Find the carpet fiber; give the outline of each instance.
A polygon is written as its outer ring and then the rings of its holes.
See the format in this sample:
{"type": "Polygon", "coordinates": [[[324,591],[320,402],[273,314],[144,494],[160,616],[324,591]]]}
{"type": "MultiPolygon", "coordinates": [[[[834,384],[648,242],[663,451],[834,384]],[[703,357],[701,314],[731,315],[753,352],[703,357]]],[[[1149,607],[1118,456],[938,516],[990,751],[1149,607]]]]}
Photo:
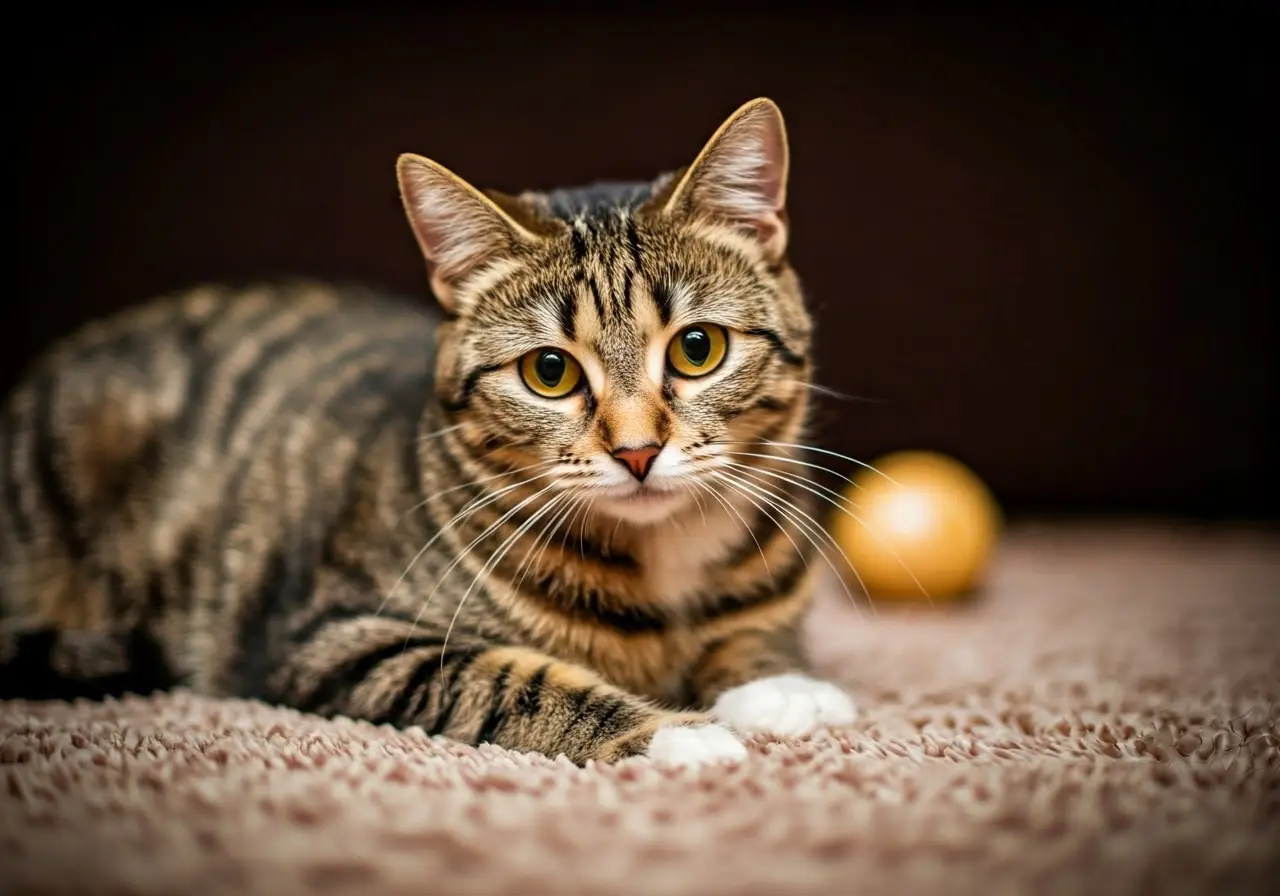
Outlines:
{"type": "Polygon", "coordinates": [[[663,772],[642,759],[588,768],[486,746],[475,749],[348,720],[327,721],[250,702],[205,700],[186,693],[94,705],[0,704],[0,891],[16,892],[229,894],[570,893],[663,894],[914,893],[1261,893],[1280,870],[1280,538],[1275,533],[1124,527],[1015,530],[1004,543],[985,596],[969,605],[931,611],[855,609],[835,588],[820,601],[810,633],[821,669],[856,692],[863,712],[853,727],[802,741],[757,740],[746,764],[726,769],[663,772]]]}

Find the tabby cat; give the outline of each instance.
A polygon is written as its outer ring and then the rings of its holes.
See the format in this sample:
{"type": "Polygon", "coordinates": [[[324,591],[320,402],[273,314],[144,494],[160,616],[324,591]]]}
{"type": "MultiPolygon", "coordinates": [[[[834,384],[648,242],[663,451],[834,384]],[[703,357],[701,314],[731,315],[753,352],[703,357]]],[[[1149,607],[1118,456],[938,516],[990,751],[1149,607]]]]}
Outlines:
{"type": "Polygon", "coordinates": [[[435,162],[410,154],[397,160],[400,192],[442,314],[363,290],[301,281],[239,290],[211,285],[155,301],[86,327],[45,353],[9,398],[0,427],[0,677],[0,697],[93,697],[176,686],[426,730],[470,744],[488,743],[586,762],[643,755],[676,765],[741,759],[750,733],[799,734],[852,721],[854,705],[841,689],[809,676],[798,638],[818,540],[795,454],[807,413],[811,323],[787,255],[788,138],[776,104],[758,98],[731,115],[690,166],[646,184],[609,184],[511,196],[476,189],[435,162]]]}

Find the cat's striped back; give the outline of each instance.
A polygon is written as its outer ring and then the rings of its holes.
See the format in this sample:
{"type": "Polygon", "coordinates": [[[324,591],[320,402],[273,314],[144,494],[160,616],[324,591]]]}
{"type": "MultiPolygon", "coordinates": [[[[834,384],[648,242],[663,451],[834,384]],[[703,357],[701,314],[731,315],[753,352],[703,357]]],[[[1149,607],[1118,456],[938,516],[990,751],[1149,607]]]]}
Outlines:
{"type": "MultiPolygon", "coordinates": [[[[51,623],[68,632],[127,631],[131,650],[148,650],[164,667],[154,680],[200,681],[219,665],[206,655],[231,650],[238,635],[212,616],[281,583],[278,565],[299,568],[315,561],[324,527],[340,510],[370,440],[386,437],[388,422],[412,433],[426,402],[434,353],[432,318],[423,310],[361,289],[300,281],[235,290],[211,285],[161,299],[87,326],[46,353],[9,397],[0,422],[0,604],[7,619],[51,623]],[[138,645],[138,631],[155,633],[158,644],[138,645]]],[[[99,663],[102,675],[128,658],[102,648],[85,662],[99,663]]]]}

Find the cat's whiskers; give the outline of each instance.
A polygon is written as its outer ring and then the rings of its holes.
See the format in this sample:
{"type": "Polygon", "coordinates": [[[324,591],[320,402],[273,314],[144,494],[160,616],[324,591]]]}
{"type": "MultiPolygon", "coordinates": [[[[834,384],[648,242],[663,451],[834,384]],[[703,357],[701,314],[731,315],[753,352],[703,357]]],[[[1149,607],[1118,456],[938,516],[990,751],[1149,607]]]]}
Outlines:
{"type": "Polygon", "coordinates": [[[530,571],[540,564],[546,549],[554,538],[555,534],[568,516],[587,499],[586,494],[576,492],[564,508],[545,524],[526,553],[514,575],[519,574],[519,579],[514,587],[516,591],[521,590],[525,579],[530,571]]]}
{"type": "MultiPolygon", "coordinates": [[[[799,547],[788,531],[785,523],[772,513],[770,509],[760,503],[749,493],[730,480],[721,480],[727,487],[747,501],[774,524],[791,545],[796,554],[805,565],[806,570],[811,568],[809,559],[799,547]]],[[[751,529],[747,527],[749,532],[759,548],[759,543],[751,529]]],[[[771,583],[775,580],[770,569],[769,574],[771,583]]],[[[762,560],[764,557],[763,549],[761,549],[762,560]]],[[[719,476],[718,472],[712,475],[719,476]]]]}
{"type": "Polygon", "coordinates": [[[729,468],[753,472],[790,482],[799,486],[823,499],[834,503],[833,498],[845,502],[856,508],[858,504],[838,491],[808,478],[787,472],[771,470],[763,466],[757,466],[725,460],[722,466],[729,468]]]}
{"type": "Polygon", "coordinates": [[[799,443],[788,443],[765,439],[755,443],[774,447],[787,448],[818,453],[837,458],[868,470],[882,477],[896,486],[902,485],[891,477],[872,465],[847,455],[827,449],[799,443]]]}
{"type": "Polygon", "coordinates": [[[682,490],[686,491],[693,499],[699,511],[700,516],[703,528],[705,529],[707,525],[707,521],[704,507],[700,496],[694,488],[696,481],[690,477],[685,479],[681,484],[682,490]]]}
{"type": "Polygon", "coordinates": [[[446,523],[437,530],[417,552],[383,598],[375,612],[375,616],[380,615],[396,591],[416,564],[432,545],[457,523],[469,517],[481,509],[499,500],[511,491],[528,485],[549,475],[553,475],[556,471],[552,470],[503,487],[498,490],[476,498],[463,507],[446,523]]]}
{"type": "MultiPolygon", "coordinates": [[[[487,527],[461,551],[454,558],[437,579],[432,589],[421,604],[413,622],[413,628],[417,626],[435,594],[439,590],[440,586],[456,566],[464,560],[477,545],[508,521],[527,505],[557,487],[557,483],[551,483],[528,496],[506,511],[487,527]]],[[[410,636],[406,635],[406,643],[410,636]]]]}
{"type": "Polygon", "coordinates": [[[580,493],[575,493],[552,517],[545,522],[533,540],[512,576],[515,581],[513,588],[517,592],[523,588],[523,584],[530,571],[538,567],[545,552],[545,548],[554,537],[560,526],[577,505],[583,499],[580,493]]]}
{"type": "MultiPolygon", "coordinates": [[[[876,532],[865,521],[825,495],[818,495],[855,520],[879,544],[891,553],[895,560],[907,573],[931,605],[933,601],[932,597],[900,555],[876,532]]],[[[854,480],[826,466],[796,459],[785,455],[765,454],[750,452],[722,451],[727,456],[760,458],[818,470],[832,475],[859,488],[863,487],[854,480]]],[[[901,484],[872,465],[842,454],[813,446],[769,440],[760,440],[752,444],[818,452],[851,462],[879,475],[899,489],[901,484]]],[[[857,504],[846,496],[805,477],[795,476],[791,481],[816,494],[810,484],[855,508],[857,504]]],[[[781,478],[793,475],[751,467],[756,473],[781,478]]],[[[749,444],[744,442],[718,441],[711,444],[749,444]]],[[[728,462],[733,466],[745,469],[745,465],[728,462]]]]}
{"type": "Polygon", "coordinates": [[[459,423],[436,431],[418,436],[417,440],[419,444],[438,438],[461,429],[467,424],[459,423]]]}
{"type": "MultiPolygon", "coordinates": [[[[615,523],[615,525],[610,535],[607,543],[611,546],[615,539],[616,539],[622,523],[621,517],[619,517],[615,523]]],[[[581,544],[581,536],[580,538],[580,546],[581,544]]],[[[585,526],[585,519],[584,524],[585,526]]]]}
{"type": "MultiPolygon", "coordinates": [[[[575,505],[562,536],[562,540],[560,548],[562,555],[568,552],[567,541],[580,512],[584,512],[589,501],[585,500],[575,505]]],[[[591,497],[589,488],[584,491],[584,499],[591,497]]]]}
{"type": "Polygon", "coordinates": [[[857,504],[847,497],[836,491],[811,480],[793,474],[751,467],[743,464],[729,462],[728,466],[744,471],[780,479],[798,486],[818,496],[852,519],[866,531],[882,547],[888,551],[913,581],[929,603],[933,605],[933,599],[897,551],[860,517],[846,508],[844,504],[857,508],[857,504]],[[817,490],[828,493],[823,494],[817,490]]]}
{"type": "MultiPolygon", "coordinates": [[[[581,512],[584,523],[595,499],[590,489],[584,489],[580,498],[573,506],[572,516],[568,520],[568,525],[564,526],[564,534],[561,539],[561,553],[568,553],[568,536],[581,512]]],[[[547,547],[550,547],[550,539],[547,539],[547,547]]]]}
{"type": "MultiPolygon", "coordinates": [[[[590,498],[585,506],[582,516],[579,522],[579,532],[580,554],[585,560],[585,550],[583,544],[587,527],[591,520],[591,516],[594,504],[599,496],[593,494],[590,498]]],[[[608,546],[612,549],[612,543],[608,546]]]]}
{"type": "Polygon", "coordinates": [[[713,474],[733,490],[750,502],[768,516],[788,539],[804,562],[807,568],[811,568],[808,559],[788,533],[786,524],[767,510],[754,499],[759,497],[767,506],[781,515],[806,539],[836,576],[852,606],[861,612],[858,602],[854,599],[846,581],[839,573],[823,546],[815,539],[810,525],[795,512],[781,505],[779,497],[766,489],[762,489],[735,475],[726,471],[718,471],[713,474]]]}
{"type": "MultiPolygon", "coordinates": [[[[808,569],[809,561],[789,533],[784,522],[780,520],[765,506],[760,503],[749,493],[745,491],[729,479],[720,479],[737,494],[742,497],[777,526],[779,530],[791,545],[793,549],[805,564],[808,569]]],[[[712,475],[719,478],[721,472],[713,470],[712,475]]],[[[754,534],[748,525],[748,530],[754,539],[754,534]]]]}
{"type": "Polygon", "coordinates": [[[543,516],[549,512],[563,499],[569,498],[573,493],[567,490],[554,494],[551,499],[522,522],[500,545],[476,574],[468,587],[459,600],[446,632],[442,645],[440,663],[440,673],[443,678],[445,672],[445,660],[449,638],[464,605],[478,583],[487,578],[490,572],[517,541],[526,532],[543,516]]]}
{"type": "Polygon", "coordinates": [[[740,521],[744,529],[751,538],[757,548],[766,572],[771,582],[775,581],[766,555],[752,527],[745,519],[731,501],[726,500],[706,483],[697,478],[691,478],[693,485],[700,487],[740,521]]]}
{"type": "MultiPolygon", "coordinates": [[[[579,525],[579,542],[580,555],[585,562],[585,549],[586,529],[591,517],[592,508],[599,495],[593,495],[587,504],[579,525]]],[[[612,541],[609,541],[608,550],[612,550],[612,541]]],[[[617,530],[615,525],[615,535],[617,530]]]]}
{"type": "Polygon", "coordinates": [[[734,472],[721,468],[716,474],[731,477],[740,484],[750,487],[758,494],[763,493],[781,510],[783,505],[793,513],[803,518],[806,531],[815,530],[843,556],[847,564],[861,583],[861,579],[853,565],[841,547],[827,531],[825,527],[802,507],[775,491],[767,480],[761,478],[761,474],[768,471],[758,471],[743,465],[738,465],[740,471],[734,472]]]}
{"type": "MultiPolygon", "coordinates": [[[[480,483],[487,482],[497,479],[510,476],[533,469],[554,465],[558,461],[543,461],[488,476],[469,480],[465,482],[434,493],[426,497],[420,502],[407,509],[401,516],[406,516],[424,507],[431,501],[448,494],[464,489],[471,488],[480,483]]],[[[483,498],[484,494],[476,497],[483,498]]]]}
{"type": "Polygon", "coordinates": [[[839,400],[863,402],[867,403],[884,404],[883,400],[862,396],[852,395],[809,381],[791,378],[782,381],[791,383],[810,390],[816,393],[839,400]]]}
{"type": "Polygon", "coordinates": [[[723,451],[719,454],[728,457],[751,457],[795,465],[825,472],[850,484],[857,488],[862,488],[855,480],[828,467],[783,455],[749,452],[723,451]]]}
{"type": "Polygon", "coordinates": [[[838,570],[823,547],[814,537],[815,533],[836,548],[862,587],[865,595],[867,590],[858,572],[841,547],[823,527],[804,510],[766,486],[754,484],[743,475],[723,470],[716,470],[713,475],[737,488],[740,492],[744,490],[752,492],[768,503],[793,522],[835,574],[852,606],[861,613],[861,608],[849,590],[846,578],[838,570]]]}

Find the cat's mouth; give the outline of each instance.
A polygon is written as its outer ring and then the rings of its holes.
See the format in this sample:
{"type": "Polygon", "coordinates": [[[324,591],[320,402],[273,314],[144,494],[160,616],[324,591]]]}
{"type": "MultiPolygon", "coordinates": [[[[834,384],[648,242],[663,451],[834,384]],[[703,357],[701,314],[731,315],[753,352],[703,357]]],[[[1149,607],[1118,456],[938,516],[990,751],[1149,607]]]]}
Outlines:
{"type": "Polygon", "coordinates": [[[680,489],[672,489],[638,484],[629,488],[609,488],[595,500],[597,508],[618,519],[637,524],[651,524],[663,520],[684,506],[689,500],[688,491],[680,489]]]}
{"type": "Polygon", "coordinates": [[[622,496],[618,499],[625,503],[641,506],[648,506],[672,500],[676,496],[674,492],[640,488],[622,496]]]}

